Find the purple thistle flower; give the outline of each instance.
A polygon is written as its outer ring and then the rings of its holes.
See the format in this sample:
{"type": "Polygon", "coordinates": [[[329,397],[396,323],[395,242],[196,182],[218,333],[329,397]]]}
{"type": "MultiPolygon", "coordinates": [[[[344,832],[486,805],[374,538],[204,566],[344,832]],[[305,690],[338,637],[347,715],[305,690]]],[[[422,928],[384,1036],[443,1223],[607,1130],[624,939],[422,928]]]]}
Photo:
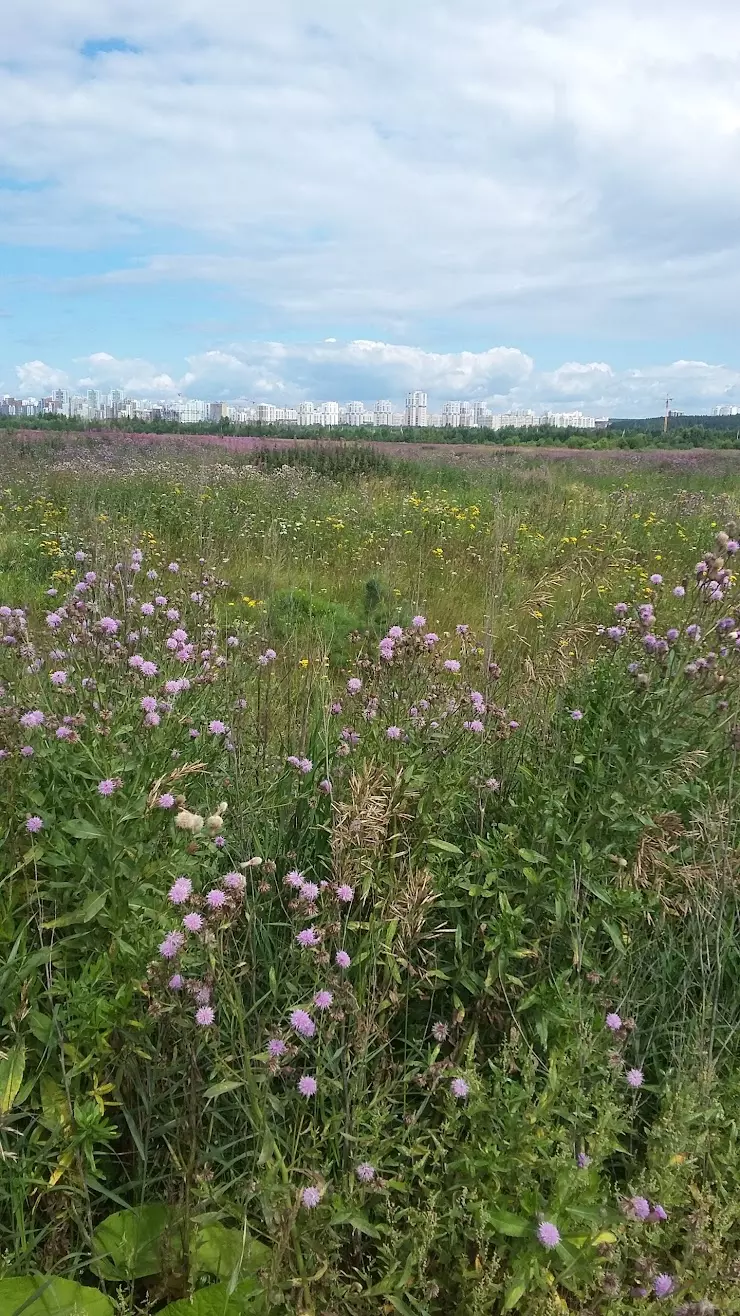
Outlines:
{"type": "Polygon", "coordinates": [[[606,1015],[605,1023],[607,1028],[612,1031],[619,1031],[622,1027],[622,1021],[620,1017],[617,1013],[611,1012],[606,1015]]]}
{"type": "Polygon", "coordinates": [[[168,985],[172,990],[177,991],[181,990],[184,985],[184,980],[181,974],[175,973],[169,980],[168,985]]]}
{"type": "Polygon", "coordinates": [[[140,670],[142,675],[146,677],[153,677],[157,675],[158,671],[157,665],[152,661],[144,661],[141,665],[140,670]]]}
{"type": "Polygon", "coordinates": [[[308,1075],[303,1075],[299,1081],[297,1087],[300,1094],[305,1097],[310,1097],[315,1095],[317,1091],[317,1083],[315,1078],[308,1075]]]}
{"type": "Polygon", "coordinates": [[[45,721],[45,714],[40,710],[34,710],[27,713],[23,714],[19,720],[20,726],[26,729],[31,729],[43,725],[45,721]]]}
{"type": "Polygon", "coordinates": [[[651,1214],[655,1219],[662,1222],[668,1219],[667,1213],[662,1205],[656,1202],[653,1206],[651,1214]]]}
{"type": "Polygon", "coordinates": [[[320,942],[320,935],[314,927],[303,929],[297,934],[296,940],[302,948],[308,948],[318,946],[320,942]]]}
{"type": "Polygon", "coordinates": [[[298,894],[300,900],[308,903],[312,903],[319,897],[319,888],[317,884],[312,882],[303,882],[299,889],[298,894]]]}
{"type": "Polygon", "coordinates": [[[577,721],[582,720],[584,713],[579,709],[575,709],[570,711],[570,716],[572,720],[577,721]]]}
{"type": "Polygon", "coordinates": [[[579,1169],[587,1169],[591,1163],[591,1159],[584,1150],[578,1153],[576,1160],[579,1169]]]}
{"type": "Polygon", "coordinates": [[[324,794],[331,795],[332,793],[332,784],[329,778],[324,778],[318,783],[318,790],[324,794]]]}
{"type": "Polygon", "coordinates": [[[448,1026],[444,1021],[437,1021],[432,1027],[432,1035],[437,1042],[442,1043],[447,1039],[449,1031],[448,1026]]]}
{"type": "Polygon", "coordinates": [[[166,959],[171,959],[175,957],[182,948],[184,941],[184,937],[182,933],[178,931],[171,931],[159,946],[159,952],[162,957],[166,959]]]}
{"type": "Polygon", "coordinates": [[[356,1167],[355,1172],[358,1179],[361,1183],[368,1183],[374,1180],[376,1173],[375,1169],[369,1162],[362,1162],[356,1167]]]}
{"type": "Polygon", "coordinates": [[[29,833],[35,834],[41,831],[44,825],[41,817],[36,815],[34,816],[29,816],[26,821],[26,828],[29,833]]]}
{"type": "Polygon", "coordinates": [[[337,898],[344,903],[351,903],[354,898],[354,890],[349,884],[341,884],[336,889],[337,898]]]}
{"type": "Polygon", "coordinates": [[[387,728],[386,734],[386,738],[393,741],[400,740],[402,736],[402,730],[398,726],[392,725],[387,728]]]}
{"type": "Polygon", "coordinates": [[[183,925],[188,931],[196,933],[200,932],[203,926],[203,921],[202,916],[198,913],[193,911],[184,916],[183,921],[183,925]]]}
{"type": "Polygon", "coordinates": [[[97,791],[101,796],[107,797],[112,795],[118,787],[119,783],[116,779],[105,779],[98,782],[97,791]]]}
{"type": "Polygon", "coordinates": [[[49,679],[52,684],[57,687],[65,685],[67,681],[67,672],[63,670],[58,670],[53,672],[52,672],[49,679]]]}
{"type": "Polygon", "coordinates": [[[424,641],[428,649],[432,649],[439,641],[439,636],[433,632],[429,632],[424,635],[424,641]]]}
{"type": "Polygon", "coordinates": [[[362,688],[363,683],[361,679],[356,677],[351,677],[347,683],[347,690],[350,695],[358,694],[362,688]]]}
{"type": "Polygon", "coordinates": [[[685,597],[685,590],[683,586],[679,585],[673,589],[672,594],[677,598],[681,598],[685,597]]]}
{"type": "Polygon", "coordinates": [[[33,756],[34,752],[33,748],[29,745],[21,746],[20,752],[23,757],[29,757],[33,756]]]}
{"type": "Polygon", "coordinates": [[[454,1078],[450,1085],[450,1089],[454,1097],[459,1100],[465,1100],[469,1093],[469,1085],[463,1078],[454,1078]]]}
{"type": "Polygon", "coordinates": [[[445,670],[452,673],[459,673],[461,665],[459,661],[454,659],[447,659],[443,665],[445,670]]]}
{"type": "Polygon", "coordinates": [[[143,712],[148,713],[155,712],[157,707],[157,699],[153,696],[149,695],[142,698],[140,702],[140,707],[143,712]]]}
{"type": "Polygon", "coordinates": [[[336,951],[335,960],[336,965],[343,969],[349,968],[351,964],[351,959],[348,953],[343,950],[336,951]]]}
{"type": "Polygon", "coordinates": [[[412,618],[411,625],[416,629],[422,629],[426,624],[426,617],[421,615],[417,615],[412,618]]]}
{"type": "Polygon", "coordinates": [[[157,712],[153,711],[146,714],[145,720],[145,724],[150,727],[156,727],[160,725],[161,720],[160,716],[157,712]]]}
{"type": "Polygon", "coordinates": [[[313,1037],[316,1031],[316,1025],[308,1013],[300,1008],[292,1012],[290,1016],[290,1023],[294,1030],[304,1037],[309,1038],[313,1037]]]}
{"type": "Polygon", "coordinates": [[[229,872],[224,876],[223,883],[228,889],[242,892],[246,886],[246,881],[243,875],[237,872],[229,872]]]}
{"type": "Polygon", "coordinates": [[[314,996],[314,1003],[317,1009],[324,1010],[330,1008],[333,1002],[333,992],[326,990],[321,990],[314,996]]]}
{"type": "Polygon", "coordinates": [[[301,1195],[301,1199],[303,1206],[307,1209],[311,1209],[315,1208],[320,1204],[321,1198],[320,1191],[315,1187],[311,1186],[304,1189],[301,1195]]]}
{"type": "Polygon", "coordinates": [[[178,877],[170,889],[168,895],[170,902],[177,905],[184,903],[190,898],[192,891],[192,881],[186,877],[178,877]]]}
{"type": "Polygon", "coordinates": [[[542,1221],[537,1230],[537,1237],[540,1243],[547,1249],[553,1249],[560,1243],[560,1233],[558,1229],[553,1223],[546,1221],[542,1221]]]}
{"type": "Polygon", "coordinates": [[[463,729],[478,734],[483,733],[485,729],[483,722],[479,719],[475,719],[463,722],[463,729]]]}
{"type": "Polygon", "coordinates": [[[667,1297],[673,1291],[674,1285],[674,1281],[672,1277],[665,1273],[661,1273],[654,1279],[653,1287],[656,1297],[661,1298],[667,1297]]]}
{"type": "Polygon", "coordinates": [[[158,797],[157,804],[158,807],[165,810],[173,808],[175,804],[175,797],[170,793],[165,793],[158,797]]]}
{"type": "Polygon", "coordinates": [[[197,1010],[195,1016],[196,1023],[201,1027],[208,1027],[213,1024],[215,1017],[215,1013],[212,1007],[208,1005],[204,1005],[197,1010]]]}
{"type": "Polygon", "coordinates": [[[644,1081],[643,1071],[638,1068],[633,1068],[627,1071],[626,1078],[627,1083],[631,1088],[636,1089],[640,1088],[644,1081]]]}
{"type": "Polygon", "coordinates": [[[648,1200],[641,1196],[634,1196],[630,1202],[633,1212],[637,1219],[642,1220],[646,1220],[650,1214],[650,1206],[648,1200]]]}
{"type": "Polygon", "coordinates": [[[119,631],[121,624],[120,622],[110,617],[104,617],[99,620],[98,627],[105,635],[115,635],[119,631]]]}
{"type": "Polygon", "coordinates": [[[273,1038],[268,1041],[267,1049],[268,1053],[271,1058],[278,1058],[284,1056],[287,1052],[287,1045],[281,1038],[273,1038]]]}
{"type": "Polygon", "coordinates": [[[660,573],[655,573],[650,576],[650,582],[654,585],[661,585],[663,582],[663,577],[660,573]]]}
{"type": "Polygon", "coordinates": [[[218,888],[214,888],[207,893],[206,900],[208,907],[215,910],[222,908],[226,903],[227,898],[224,892],[218,888]]]}
{"type": "Polygon", "coordinates": [[[208,727],[209,732],[214,735],[221,735],[226,733],[228,727],[221,720],[215,719],[209,722],[208,727]]]}

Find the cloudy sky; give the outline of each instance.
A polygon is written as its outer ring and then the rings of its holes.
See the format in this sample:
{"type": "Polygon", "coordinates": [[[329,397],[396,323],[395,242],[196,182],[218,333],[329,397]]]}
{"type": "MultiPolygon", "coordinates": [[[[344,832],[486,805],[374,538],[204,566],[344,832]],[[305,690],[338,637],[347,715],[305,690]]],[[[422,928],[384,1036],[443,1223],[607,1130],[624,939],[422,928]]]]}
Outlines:
{"type": "Polygon", "coordinates": [[[252,0],[27,0],[5,6],[0,54],[0,391],[38,396],[56,386],[122,388],[138,395],[298,399],[402,397],[408,388],[427,388],[432,398],[486,398],[495,409],[518,405],[625,415],[657,414],[669,392],[675,407],[689,412],[740,399],[740,5],[733,0],[252,0]]]}

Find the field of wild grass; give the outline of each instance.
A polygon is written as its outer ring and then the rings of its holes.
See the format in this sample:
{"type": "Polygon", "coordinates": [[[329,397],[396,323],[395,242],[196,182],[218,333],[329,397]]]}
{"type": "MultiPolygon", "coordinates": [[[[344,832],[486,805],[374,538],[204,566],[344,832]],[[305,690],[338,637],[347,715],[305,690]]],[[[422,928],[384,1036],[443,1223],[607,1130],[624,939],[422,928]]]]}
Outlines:
{"type": "Polygon", "coordinates": [[[361,1316],[486,1316],[490,1313],[740,1312],[740,1001],[738,800],[740,601],[736,575],[740,474],[605,461],[555,466],[540,458],[484,467],[397,464],[364,448],[239,454],[166,445],[118,450],[102,439],[0,439],[0,1316],[361,1316]]]}

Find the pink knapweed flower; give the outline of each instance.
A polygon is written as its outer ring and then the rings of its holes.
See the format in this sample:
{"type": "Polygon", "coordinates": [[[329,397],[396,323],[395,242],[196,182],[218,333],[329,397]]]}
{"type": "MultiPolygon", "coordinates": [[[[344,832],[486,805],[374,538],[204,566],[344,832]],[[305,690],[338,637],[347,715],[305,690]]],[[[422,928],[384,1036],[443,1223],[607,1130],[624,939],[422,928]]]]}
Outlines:
{"type": "Polygon", "coordinates": [[[147,661],[142,662],[140,669],[142,675],[149,678],[156,676],[158,672],[158,666],[152,661],[147,661]]]}
{"type": "Polygon", "coordinates": [[[335,960],[336,965],[343,969],[349,968],[351,964],[351,959],[348,953],[343,950],[336,951],[335,960]]]}
{"type": "Polygon", "coordinates": [[[29,757],[33,756],[34,752],[33,747],[29,745],[21,746],[20,753],[23,757],[29,757]]]}
{"type": "Polygon", "coordinates": [[[34,834],[40,832],[44,825],[41,817],[36,815],[34,816],[29,816],[26,821],[26,828],[29,833],[34,834]]]}
{"type": "Polygon", "coordinates": [[[333,993],[327,990],[322,990],[317,993],[314,998],[314,1004],[318,1009],[323,1010],[330,1008],[333,1002],[333,993]]]}
{"type": "Polygon", "coordinates": [[[305,881],[304,876],[299,870],[294,869],[289,871],[285,876],[284,881],[286,884],[296,889],[301,888],[304,884],[305,881]]]}
{"type": "Polygon", "coordinates": [[[461,666],[459,661],[453,659],[449,659],[444,661],[444,669],[453,673],[459,673],[461,666]]]}
{"type": "Polygon", "coordinates": [[[640,1088],[644,1081],[644,1073],[638,1068],[633,1068],[627,1071],[626,1078],[627,1083],[631,1088],[636,1089],[640,1088]]]}
{"type": "Polygon", "coordinates": [[[281,1038],[273,1038],[268,1041],[267,1048],[268,1055],[273,1058],[278,1058],[285,1055],[288,1049],[286,1044],[281,1038]]]}
{"type": "Polygon", "coordinates": [[[411,624],[414,628],[419,629],[423,628],[426,624],[426,617],[421,615],[417,615],[412,618],[411,624]]]}
{"type": "Polygon", "coordinates": [[[581,709],[574,709],[570,711],[570,716],[572,720],[577,721],[582,720],[584,715],[581,709]]]}
{"type": "Polygon", "coordinates": [[[120,785],[119,779],[104,779],[99,782],[97,788],[97,792],[102,796],[106,797],[112,795],[120,785]]]}
{"type": "Polygon", "coordinates": [[[20,726],[26,729],[31,729],[45,724],[45,714],[40,710],[33,710],[22,715],[19,721],[20,726]]]}
{"type": "Polygon", "coordinates": [[[168,564],[168,569],[171,573],[175,574],[179,572],[179,563],[173,561],[168,564]]]}
{"type": "Polygon", "coordinates": [[[188,901],[192,893],[192,883],[190,879],[184,876],[176,879],[168,893],[168,898],[172,904],[178,905],[188,901]]]}
{"type": "Polygon", "coordinates": [[[386,733],[386,738],[393,741],[401,739],[403,734],[402,730],[399,726],[392,725],[387,728],[386,733]]]}
{"type": "Polygon", "coordinates": [[[304,882],[301,886],[298,893],[301,900],[308,903],[313,903],[318,897],[319,893],[319,889],[318,885],[312,882],[304,882]]]}
{"type": "Polygon", "coordinates": [[[547,1249],[553,1249],[559,1244],[561,1236],[558,1229],[553,1223],[546,1221],[542,1221],[537,1230],[537,1237],[540,1243],[547,1249]]]}
{"type": "Polygon", "coordinates": [[[168,985],[172,990],[177,991],[181,990],[184,985],[184,979],[180,973],[175,973],[169,980],[168,985]]]}
{"type": "Polygon", "coordinates": [[[299,1092],[302,1096],[309,1097],[314,1096],[317,1091],[317,1083],[315,1078],[308,1075],[303,1075],[299,1081],[297,1087],[299,1092]]]}
{"type": "Polygon", "coordinates": [[[450,1089],[453,1095],[456,1099],[463,1100],[469,1095],[469,1085],[463,1078],[454,1078],[450,1085],[450,1089]]]}
{"type": "Polygon", "coordinates": [[[319,934],[315,928],[311,927],[301,930],[297,935],[296,940],[302,948],[311,948],[320,945],[320,938],[319,934]]]}
{"type": "Polygon", "coordinates": [[[211,1006],[206,1005],[200,1007],[196,1012],[195,1017],[196,1023],[201,1027],[208,1027],[213,1024],[215,1017],[215,1012],[211,1006]]]}
{"type": "Polygon", "coordinates": [[[622,1027],[622,1021],[620,1016],[616,1012],[611,1012],[606,1015],[605,1022],[607,1028],[612,1031],[619,1031],[622,1027]]]}
{"type": "Polygon", "coordinates": [[[307,1209],[311,1209],[315,1208],[320,1204],[321,1198],[321,1193],[316,1187],[310,1186],[303,1190],[301,1197],[302,1204],[307,1209]]]}
{"type": "Polygon", "coordinates": [[[351,903],[354,898],[354,888],[347,884],[341,884],[336,889],[337,898],[344,903],[351,903]]]}
{"type": "Polygon", "coordinates": [[[386,637],[394,641],[399,640],[403,638],[403,628],[395,624],[394,626],[390,627],[386,637]]]}
{"type": "Polygon", "coordinates": [[[665,1273],[661,1273],[654,1279],[653,1288],[656,1297],[661,1298],[669,1296],[673,1290],[674,1284],[673,1278],[669,1275],[665,1273]]]}
{"type": "Polygon", "coordinates": [[[484,733],[485,728],[483,722],[479,719],[475,719],[463,722],[463,729],[478,734],[484,733]]]}
{"type": "Polygon", "coordinates": [[[155,609],[153,604],[149,602],[145,602],[141,604],[140,611],[141,615],[146,616],[153,616],[155,609]]]}
{"type": "Polygon", "coordinates": [[[210,721],[208,725],[209,732],[214,735],[221,735],[226,733],[228,727],[221,720],[215,719],[210,721]]]}
{"type": "Polygon", "coordinates": [[[356,1166],[355,1172],[357,1179],[362,1183],[368,1183],[374,1180],[376,1173],[375,1169],[369,1162],[363,1162],[356,1166]]]}
{"type": "Polygon", "coordinates": [[[171,931],[159,945],[159,952],[162,957],[166,959],[171,959],[175,957],[182,948],[184,944],[184,935],[178,931],[171,931]]]}
{"type": "Polygon", "coordinates": [[[637,1219],[646,1220],[650,1214],[650,1206],[648,1200],[641,1196],[635,1196],[630,1199],[630,1204],[632,1211],[637,1219]]]}
{"type": "Polygon", "coordinates": [[[237,872],[229,872],[224,876],[223,883],[229,889],[235,891],[243,891],[246,884],[246,880],[244,876],[237,872]]]}
{"type": "Polygon", "coordinates": [[[175,804],[175,798],[171,793],[165,792],[157,798],[157,807],[167,810],[173,808],[175,804]]]}
{"type": "Polygon", "coordinates": [[[350,695],[358,694],[362,688],[363,683],[361,679],[356,677],[351,677],[347,683],[347,690],[350,695]]]}
{"type": "Polygon", "coordinates": [[[324,794],[331,795],[332,793],[332,782],[327,778],[323,778],[318,785],[318,790],[324,794]]]}
{"type": "Polygon", "coordinates": [[[196,933],[201,931],[203,926],[203,920],[201,915],[194,911],[184,916],[183,921],[183,926],[190,932],[196,933]]]}
{"type": "Polygon", "coordinates": [[[218,888],[214,888],[207,893],[206,900],[207,904],[210,909],[221,909],[226,903],[227,898],[224,892],[218,888]]]}
{"type": "Polygon", "coordinates": [[[290,1016],[290,1023],[293,1029],[302,1036],[308,1038],[312,1038],[316,1031],[316,1025],[308,1013],[301,1009],[295,1009],[290,1016]]]}

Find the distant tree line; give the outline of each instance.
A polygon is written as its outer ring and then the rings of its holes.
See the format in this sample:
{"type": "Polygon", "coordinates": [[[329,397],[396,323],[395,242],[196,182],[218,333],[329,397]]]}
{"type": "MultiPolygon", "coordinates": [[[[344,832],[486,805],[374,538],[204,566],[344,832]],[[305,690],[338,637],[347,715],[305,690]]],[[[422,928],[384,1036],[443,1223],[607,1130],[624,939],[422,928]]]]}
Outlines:
{"type": "Polygon", "coordinates": [[[664,448],[676,449],[703,448],[740,448],[740,416],[671,416],[665,434],[663,417],[639,419],[612,419],[607,429],[597,431],[546,426],[502,429],[380,427],[324,426],[300,426],[288,423],[271,424],[257,423],[233,424],[227,420],[189,424],[166,420],[122,420],[92,421],[56,415],[32,417],[0,417],[0,429],[37,429],[47,431],[81,431],[191,435],[227,434],[233,436],[325,441],[379,442],[421,444],[488,444],[507,447],[524,446],[584,448],[593,450],[664,448]]]}

